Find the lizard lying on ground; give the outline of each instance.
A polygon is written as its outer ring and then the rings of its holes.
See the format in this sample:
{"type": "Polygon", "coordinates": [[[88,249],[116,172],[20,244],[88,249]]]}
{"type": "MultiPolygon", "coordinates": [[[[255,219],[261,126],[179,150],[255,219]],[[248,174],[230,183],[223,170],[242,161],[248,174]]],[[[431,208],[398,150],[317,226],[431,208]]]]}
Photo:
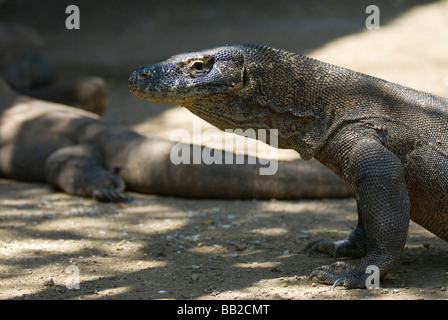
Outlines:
{"type": "MultiPolygon", "coordinates": [[[[124,192],[124,188],[143,193],[188,197],[243,199],[248,198],[267,198],[290,199],[332,197],[345,197],[353,195],[353,191],[339,178],[332,172],[317,162],[309,164],[302,161],[295,162],[279,161],[277,174],[273,175],[259,175],[259,169],[267,166],[253,158],[245,157],[244,164],[178,164],[173,164],[170,158],[170,152],[174,146],[187,150],[191,155],[199,148],[202,154],[213,154],[213,150],[205,147],[183,144],[144,136],[127,127],[107,122],[97,115],[76,108],[23,96],[16,93],[0,78],[0,176],[13,179],[29,181],[46,181],[68,193],[82,196],[93,197],[105,201],[126,201],[130,199],[124,192]]],[[[234,155],[222,153],[223,159],[234,155]]]]}
{"type": "Polygon", "coordinates": [[[130,90],[137,96],[151,101],[176,103],[185,107],[200,117],[221,129],[278,129],[279,147],[297,150],[303,159],[315,158],[331,169],[355,190],[358,209],[358,225],[346,240],[333,242],[317,241],[310,246],[310,250],[329,254],[335,257],[363,257],[357,267],[341,262],[315,269],[309,276],[327,284],[344,285],[349,288],[364,288],[370,274],[366,273],[367,266],[378,266],[382,278],[397,262],[406,241],[408,226],[411,219],[443,239],[448,241],[448,100],[300,55],[264,46],[237,44],[177,55],[161,63],[139,67],[129,78],[130,90]]]}

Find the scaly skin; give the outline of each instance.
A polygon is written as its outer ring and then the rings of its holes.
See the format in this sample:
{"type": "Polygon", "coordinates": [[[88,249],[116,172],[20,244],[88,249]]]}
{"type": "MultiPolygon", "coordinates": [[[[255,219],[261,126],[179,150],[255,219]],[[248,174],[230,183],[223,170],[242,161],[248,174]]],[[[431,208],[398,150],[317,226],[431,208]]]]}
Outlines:
{"type": "Polygon", "coordinates": [[[130,77],[130,89],[137,96],[147,100],[179,104],[220,129],[279,129],[279,147],[297,150],[303,159],[315,158],[332,170],[352,187],[356,193],[359,220],[357,228],[346,241],[314,243],[311,250],[337,256],[363,256],[359,265],[352,266],[342,263],[317,268],[310,275],[325,283],[342,284],[349,288],[365,288],[366,268],[371,265],[378,266],[382,278],[395,265],[405,244],[410,218],[443,239],[448,241],[448,100],[300,55],[264,46],[237,44],[177,55],[163,62],[138,68],[130,77]]]}

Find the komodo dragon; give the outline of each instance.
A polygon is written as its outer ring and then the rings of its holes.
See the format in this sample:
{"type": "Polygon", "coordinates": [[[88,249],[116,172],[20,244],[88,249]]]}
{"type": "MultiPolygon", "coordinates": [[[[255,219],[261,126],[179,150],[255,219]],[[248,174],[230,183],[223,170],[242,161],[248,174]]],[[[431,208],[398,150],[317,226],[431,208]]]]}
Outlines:
{"type": "Polygon", "coordinates": [[[381,279],[397,262],[406,241],[409,218],[443,239],[448,241],[448,100],[434,95],[418,91],[344,68],[325,63],[305,56],[265,46],[246,44],[237,44],[218,47],[202,51],[177,55],[163,62],[137,68],[129,79],[130,89],[138,97],[152,101],[176,103],[185,107],[200,117],[221,129],[278,129],[279,148],[295,149],[305,160],[313,157],[331,169],[355,190],[358,210],[358,225],[346,240],[333,242],[318,241],[309,246],[312,252],[320,252],[339,257],[362,257],[357,267],[341,262],[315,269],[309,276],[325,283],[353,288],[364,288],[370,275],[366,270],[368,266],[378,266],[381,279]]]}
{"type": "MultiPolygon", "coordinates": [[[[235,199],[254,198],[267,198],[290,199],[352,196],[354,191],[332,172],[317,162],[309,164],[302,161],[297,162],[279,161],[277,174],[273,175],[258,175],[259,169],[267,166],[254,158],[245,157],[244,164],[221,165],[217,164],[173,164],[170,159],[170,152],[174,146],[187,150],[191,155],[199,148],[202,154],[212,154],[214,150],[204,147],[177,143],[156,138],[143,136],[127,127],[109,123],[93,113],[63,105],[19,95],[15,92],[0,77],[0,176],[13,179],[29,181],[47,181],[57,188],[74,195],[93,197],[103,201],[126,201],[130,199],[124,192],[125,186],[130,190],[145,193],[185,197],[235,199]]],[[[222,153],[223,160],[234,154],[222,153]]]]}

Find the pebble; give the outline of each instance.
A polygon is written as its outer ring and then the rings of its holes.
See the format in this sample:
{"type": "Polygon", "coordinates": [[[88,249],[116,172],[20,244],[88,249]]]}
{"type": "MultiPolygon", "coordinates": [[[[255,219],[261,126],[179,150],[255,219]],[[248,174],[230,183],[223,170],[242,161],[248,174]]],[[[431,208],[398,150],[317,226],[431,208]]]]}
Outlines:
{"type": "Polygon", "coordinates": [[[55,286],[55,282],[54,282],[53,278],[51,278],[47,279],[44,283],[44,286],[49,287],[55,286]]]}
{"type": "Polygon", "coordinates": [[[193,281],[197,281],[199,278],[199,274],[195,273],[193,274],[192,274],[191,278],[193,281]]]}
{"type": "Polygon", "coordinates": [[[236,245],[236,250],[240,251],[244,251],[247,247],[246,245],[236,245]]]}

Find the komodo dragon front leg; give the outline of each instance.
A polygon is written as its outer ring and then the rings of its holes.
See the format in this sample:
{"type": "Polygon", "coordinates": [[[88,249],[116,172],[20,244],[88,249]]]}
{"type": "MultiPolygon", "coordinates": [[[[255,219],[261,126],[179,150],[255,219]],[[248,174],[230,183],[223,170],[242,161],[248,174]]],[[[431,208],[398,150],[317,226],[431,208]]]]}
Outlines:
{"type": "Polygon", "coordinates": [[[124,193],[125,188],[125,184],[119,176],[105,169],[102,153],[96,145],[89,143],[61,148],[54,153],[46,160],[45,169],[45,174],[48,182],[53,186],[67,193],[81,196],[92,197],[101,201],[105,201],[126,202],[132,199],[124,193]]]}
{"type": "MultiPolygon", "coordinates": [[[[377,141],[369,138],[354,145],[344,160],[351,165],[347,168],[347,179],[356,191],[356,197],[358,209],[358,225],[346,240],[333,242],[329,241],[320,241],[308,247],[312,252],[320,252],[336,257],[362,257],[360,262],[355,268],[344,262],[337,262],[329,266],[318,267],[309,276],[325,283],[337,285],[342,285],[352,288],[364,288],[370,274],[366,272],[369,266],[375,266],[379,269],[381,279],[395,265],[405,244],[410,217],[410,204],[404,174],[404,167],[398,158],[377,141]]],[[[329,154],[322,154],[323,159],[329,154]]],[[[341,146],[337,147],[341,151],[341,146]]]]}

